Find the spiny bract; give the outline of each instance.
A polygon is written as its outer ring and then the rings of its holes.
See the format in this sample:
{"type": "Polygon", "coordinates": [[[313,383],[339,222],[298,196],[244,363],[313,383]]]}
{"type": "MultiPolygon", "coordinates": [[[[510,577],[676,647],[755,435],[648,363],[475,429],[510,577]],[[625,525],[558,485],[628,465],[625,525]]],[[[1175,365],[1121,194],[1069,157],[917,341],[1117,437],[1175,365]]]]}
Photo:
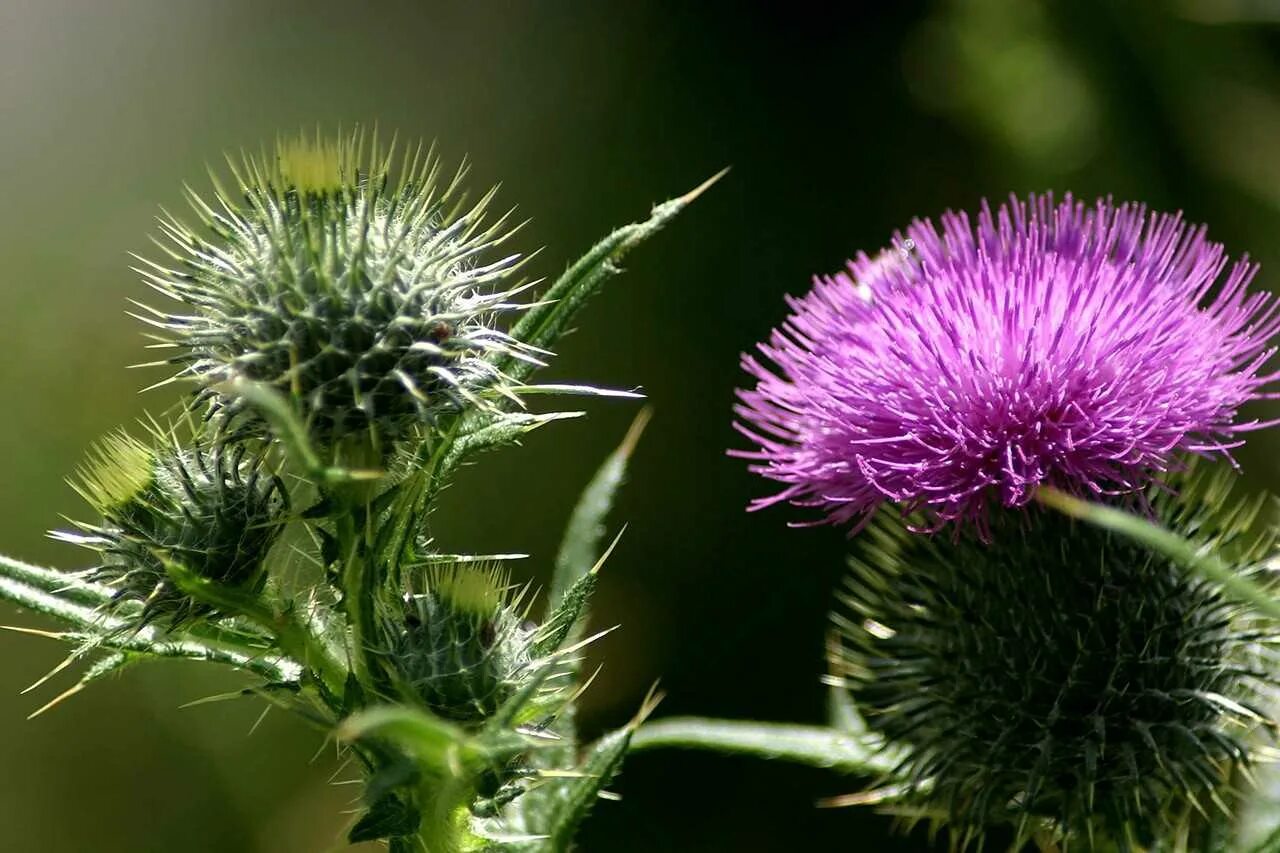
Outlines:
{"type": "MultiPolygon", "coordinates": [[[[1157,839],[1193,837],[1207,814],[1231,809],[1236,772],[1247,768],[1260,731],[1275,728],[1267,715],[1275,700],[1277,627],[1222,596],[1218,589],[1132,541],[1045,510],[994,513],[991,545],[971,533],[951,542],[912,534],[901,515],[885,509],[857,539],[840,611],[834,616],[841,639],[833,658],[833,673],[847,686],[869,725],[907,753],[900,770],[911,791],[909,812],[949,824],[961,847],[993,826],[1012,825],[1021,837],[1047,834],[1072,849],[1142,849],[1157,839]]],[[[1251,573],[1274,546],[1275,533],[1256,524],[1261,504],[1229,497],[1231,472],[1206,468],[1173,476],[1178,493],[1154,492],[1151,499],[1162,521],[1251,573]]]]}
{"type": "Polygon", "coordinates": [[[421,579],[422,590],[406,592],[400,632],[393,652],[398,668],[427,707],[444,718],[475,724],[493,715],[533,671],[531,666],[537,629],[526,623],[522,593],[512,594],[509,572],[500,567],[461,563],[430,566],[421,579]]]}
{"type": "Polygon", "coordinates": [[[415,423],[431,423],[439,413],[464,405],[492,405],[496,395],[511,394],[493,360],[496,354],[533,360],[533,352],[494,326],[500,314],[521,308],[509,300],[523,287],[502,285],[520,266],[516,254],[485,262],[479,259],[510,235],[505,215],[490,225],[483,222],[492,191],[467,209],[458,188],[468,169],[464,164],[448,183],[441,183],[439,159],[419,147],[404,152],[394,178],[395,146],[383,148],[359,131],[338,140],[300,138],[279,142],[273,155],[246,156],[231,164],[235,191],[218,190],[210,202],[189,190],[189,200],[204,229],[193,229],[170,215],[160,221],[168,263],[146,262],[137,270],[151,287],[180,305],[171,309],[142,306],[138,318],[159,329],[156,347],[174,350],[164,362],[180,369],[173,379],[195,380],[199,400],[225,416],[250,413],[227,380],[262,382],[293,399],[317,440],[326,445],[355,430],[395,438],[415,423]]]}
{"type": "Polygon", "coordinates": [[[1280,323],[1276,299],[1247,289],[1257,267],[1244,259],[1229,266],[1224,249],[1178,215],[1156,214],[1137,204],[1085,203],[1035,195],[993,209],[984,203],[975,223],[965,214],[946,213],[939,228],[917,219],[885,254],[857,257],[846,274],[817,279],[808,295],[788,301],[793,314],[743,364],[754,385],[739,392],[738,427],[755,446],[738,454],[752,461],[752,470],[781,484],[781,490],[753,506],[783,501],[818,509],[830,523],[861,522],[882,503],[899,502],[921,510],[923,525],[970,521],[981,527],[991,507],[1024,505],[1041,483],[1084,494],[1134,492],[1166,470],[1175,452],[1226,452],[1259,423],[1238,418],[1241,405],[1264,396],[1276,375],[1265,370],[1280,323]]]}
{"type": "Polygon", "coordinates": [[[166,564],[176,564],[198,577],[241,589],[254,589],[265,579],[263,563],[281,528],[288,501],[283,484],[246,445],[208,444],[183,447],[175,434],[154,430],[149,444],[121,432],[110,435],[93,448],[72,484],[101,516],[100,523],[80,523],[81,532],[55,531],[54,538],[87,547],[98,555],[99,563],[88,572],[89,578],[116,588],[115,602],[141,602],[141,624],[156,620],[173,627],[210,612],[183,594],[174,583],[166,564]]]}

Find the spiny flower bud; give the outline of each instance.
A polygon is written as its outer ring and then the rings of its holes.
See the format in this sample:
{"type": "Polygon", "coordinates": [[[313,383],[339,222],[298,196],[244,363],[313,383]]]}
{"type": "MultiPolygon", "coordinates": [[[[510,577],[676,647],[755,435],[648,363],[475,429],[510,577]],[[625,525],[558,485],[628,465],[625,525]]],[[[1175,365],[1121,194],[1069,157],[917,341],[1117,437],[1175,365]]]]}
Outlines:
{"type": "Polygon", "coordinates": [[[181,305],[172,311],[144,306],[140,319],[159,329],[158,346],[175,350],[165,362],[180,369],[172,379],[192,379],[199,385],[198,399],[224,415],[241,415],[247,407],[228,390],[227,380],[245,379],[266,384],[292,398],[317,439],[328,444],[357,429],[395,438],[415,423],[431,423],[439,413],[466,405],[488,406],[505,388],[493,355],[534,356],[494,325],[500,314],[521,308],[508,300],[522,288],[499,286],[519,267],[517,254],[484,263],[477,259],[509,236],[505,216],[489,226],[482,222],[492,191],[470,209],[462,208],[459,186],[467,167],[442,185],[438,158],[419,149],[407,151],[393,179],[393,146],[385,149],[358,132],[339,140],[301,138],[279,143],[272,157],[247,155],[232,165],[236,192],[219,190],[211,203],[190,192],[189,200],[204,229],[197,230],[170,216],[160,220],[169,264],[146,261],[138,271],[152,288],[181,305]]]}
{"type": "Polygon", "coordinates": [[[248,456],[245,446],[219,444],[182,448],[174,436],[157,433],[155,445],[143,443],[123,432],[112,434],[95,446],[71,484],[102,517],[100,524],[79,524],[81,533],[54,531],[53,538],[81,545],[97,553],[100,562],[88,572],[91,579],[117,588],[116,601],[142,602],[142,624],[157,620],[175,626],[210,612],[175,587],[166,566],[175,563],[199,577],[241,589],[254,589],[264,581],[263,562],[279,532],[287,498],[282,482],[264,468],[261,458],[248,456]]]}
{"type": "Polygon", "coordinates": [[[537,630],[527,625],[522,606],[524,593],[511,594],[510,574],[501,566],[460,563],[431,566],[424,574],[424,590],[406,594],[402,629],[393,652],[399,668],[428,708],[440,716],[464,722],[479,722],[492,715],[521,685],[523,676],[530,675],[537,630]]]}
{"type": "MultiPolygon", "coordinates": [[[[1034,833],[1085,849],[1130,850],[1207,830],[1207,814],[1231,809],[1231,778],[1251,761],[1254,733],[1275,728],[1265,710],[1275,707],[1277,627],[1222,596],[1217,588],[1131,540],[1045,510],[993,512],[991,545],[971,530],[949,541],[912,534],[901,515],[884,509],[858,539],[836,623],[841,640],[834,655],[833,674],[847,686],[869,725],[907,755],[900,767],[911,811],[950,825],[960,847],[979,838],[987,827],[1012,825],[1023,841],[1034,833]]],[[[1251,573],[1275,543],[1273,531],[1257,532],[1260,503],[1229,499],[1231,472],[1190,464],[1193,470],[1172,476],[1173,491],[1151,489],[1150,500],[1161,521],[1251,573]]]]}

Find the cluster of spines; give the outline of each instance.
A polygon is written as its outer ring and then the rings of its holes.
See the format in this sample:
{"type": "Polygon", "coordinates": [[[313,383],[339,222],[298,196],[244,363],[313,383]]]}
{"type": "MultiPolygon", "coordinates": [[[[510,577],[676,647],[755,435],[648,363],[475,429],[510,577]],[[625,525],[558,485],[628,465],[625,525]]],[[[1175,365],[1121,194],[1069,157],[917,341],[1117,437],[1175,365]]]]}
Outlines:
{"type": "Polygon", "coordinates": [[[265,383],[294,398],[319,438],[335,440],[348,431],[365,430],[396,436],[413,423],[430,423],[439,413],[464,405],[491,406],[514,393],[495,363],[501,355],[536,361],[540,355],[496,327],[500,316],[524,307],[511,301],[528,284],[503,285],[523,263],[517,254],[482,263],[479,259],[514,233],[509,212],[488,225],[485,221],[493,190],[468,209],[459,187],[468,170],[465,164],[445,183],[434,151],[406,150],[393,179],[395,143],[384,148],[358,131],[335,142],[302,137],[278,143],[274,154],[245,155],[231,165],[235,193],[216,183],[212,202],[189,190],[189,200],[206,234],[167,214],[161,221],[163,264],[142,259],[138,271],[152,288],[182,306],[171,311],[141,305],[137,317],[157,329],[155,347],[174,351],[162,362],[179,368],[171,380],[194,380],[199,400],[221,414],[244,415],[247,407],[228,389],[227,380],[242,379],[265,383]]]}
{"type": "MultiPolygon", "coordinates": [[[[991,826],[1012,825],[1020,837],[1046,831],[1066,844],[1132,850],[1212,824],[1208,815],[1228,812],[1235,778],[1249,770],[1252,732],[1274,728],[1269,716],[1277,687],[1272,650],[1280,631],[1222,596],[1218,589],[1131,541],[1045,511],[995,514],[993,542],[984,543],[971,533],[945,543],[909,532],[910,519],[883,509],[857,541],[835,626],[841,637],[832,661],[834,675],[849,688],[870,725],[908,753],[899,769],[921,813],[950,826],[960,846],[980,839],[991,826]]],[[[1153,490],[1152,505],[1163,521],[1207,547],[1215,547],[1250,574],[1275,544],[1274,532],[1258,529],[1259,503],[1230,500],[1230,473],[1192,465],[1165,490],[1153,490]]]]}
{"type": "Polygon", "coordinates": [[[110,435],[93,447],[71,484],[101,517],[96,523],[77,522],[78,532],[55,531],[52,537],[86,547],[97,554],[98,563],[87,572],[88,579],[115,587],[115,604],[141,604],[138,626],[156,622],[172,628],[214,613],[181,590],[172,577],[171,566],[216,583],[243,590],[257,590],[266,579],[265,562],[283,524],[289,500],[282,480],[269,469],[267,461],[244,445],[215,440],[183,442],[176,431],[151,425],[146,443],[121,431],[110,435]]]}
{"type": "MultiPolygon", "coordinates": [[[[594,639],[576,640],[572,631],[582,614],[596,581],[594,572],[579,580],[539,625],[530,619],[533,596],[529,587],[512,585],[509,569],[499,560],[428,555],[409,570],[410,583],[396,611],[384,613],[381,624],[391,668],[425,710],[479,736],[492,733],[495,719],[515,729],[526,744],[476,776],[474,796],[466,805],[478,831],[487,836],[522,835],[529,808],[547,807],[546,802],[531,805],[522,797],[554,776],[563,776],[560,760],[576,761],[572,746],[564,756],[557,721],[587,687],[568,688],[580,648],[594,639]]],[[[405,804],[414,800],[412,792],[388,795],[405,804]]]]}
{"type": "Polygon", "coordinates": [[[475,724],[491,716],[516,691],[531,668],[536,631],[527,624],[527,588],[513,593],[509,572],[499,564],[442,563],[423,569],[419,589],[405,592],[403,613],[399,617],[392,649],[397,668],[427,708],[444,718],[475,724]]]}

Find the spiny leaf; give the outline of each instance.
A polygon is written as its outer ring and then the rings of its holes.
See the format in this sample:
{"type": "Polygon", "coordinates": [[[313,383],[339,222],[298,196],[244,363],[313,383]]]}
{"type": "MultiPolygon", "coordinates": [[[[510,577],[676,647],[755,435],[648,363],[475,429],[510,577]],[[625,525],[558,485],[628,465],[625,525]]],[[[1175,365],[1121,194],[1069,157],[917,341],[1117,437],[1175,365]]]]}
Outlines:
{"type": "Polygon", "coordinates": [[[632,751],[660,748],[698,749],[786,761],[856,775],[879,775],[891,772],[901,759],[896,751],[886,750],[882,739],[874,735],[856,735],[828,727],[689,717],[672,717],[641,725],[629,744],[632,751]]]}
{"type": "Polygon", "coordinates": [[[383,476],[383,472],[376,470],[352,470],[324,465],[312,444],[305,426],[284,395],[264,383],[238,378],[223,383],[226,395],[240,397],[255,407],[270,425],[289,456],[304,473],[320,482],[333,483],[376,480],[383,476]]]}
{"type": "Polygon", "coordinates": [[[555,791],[543,830],[547,838],[538,844],[538,850],[554,853],[568,849],[578,828],[589,813],[603,789],[618,772],[632,741],[633,735],[662,699],[661,695],[652,690],[645,699],[635,717],[623,727],[601,737],[591,748],[577,767],[574,776],[564,779],[555,791]]]}
{"type": "Polygon", "coordinates": [[[606,530],[605,519],[625,478],[629,460],[652,414],[652,410],[646,407],[637,415],[623,441],[606,460],[583,492],[571,516],[557,557],[548,597],[548,613],[559,607],[566,594],[581,579],[587,575],[600,557],[600,550],[606,530]]]}
{"type": "MultiPolygon", "coordinates": [[[[721,171],[687,194],[656,206],[647,220],[617,229],[597,244],[553,283],[540,300],[512,328],[511,335],[515,340],[540,349],[549,349],[566,330],[569,324],[588,299],[598,291],[605,281],[622,271],[618,263],[631,250],[658,232],[682,210],[709,188],[726,173],[727,169],[721,171]]],[[[535,365],[502,355],[495,364],[514,381],[524,380],[535,369],[535,365]]]]}
{"type": "Polygon", "coordinates": [[[343,722],[338,731],[338,736],[344,740],[356,740],[369,737],[377,737],[395,744],[415,759],[420,768],[440,777],[462,776],[465,766],[476,760],[470,736],[459,726],[420,710],[402,706],[381,706],[354,714],[343,722]]]}
{"type": "Polygon", "coordinates": [[[153,626],[129,627],[120,619],[80,602],[99,593],[97,587],[55,571],[25,564],[10,558],[0,558],[0,598],[18,606],[52,617],[73,629],[62,633],[39,632],[20,628],[11,629],[60,639],[82,647],[217,662],[254,673],[274,681],[295,681],[298,674],[295,664],[282,657],[269,658],[245,636],[205,627],[210,637],[201,637],[197,631],[163,632],[153,626]],[[24,582],[21,578],[31,578],[33,583],[24,582]]]}
{"type": "Polygon", "coordinates": [[[354,844],[366,841],[374,841],[391,837],[411,835],[418,826],[420,817],[417,811],[396,794],[387,794],[374,802],[350,830],[348,834],[348,841],[354,844]]]}
{"type": "Polygon", "coordinates": [[[464,460],[477,453],[514,443],[527,434],[552,422],[583,417],[584,412],[573,411],[539,414],[517,413],[507,413],[483,425],[461,433],[445,450],[440,464],[434,473],[436,478],[444,478],[464,460]]]}
{"type": "MultiPolygon", "coordinates": [[[[51,594],[63,601],[92,608],[109,606],[113,597],[113,592],[110,588],[67,573],[26,563],[0,554],[0,576],[42,592],[51,594]]],[[[34,606],[17,600],[13,602],[38,609],[34,606]]]]}
{"type": "Polygon", "coordinates": [[[194,599],[213,607],[222,613],[241,616],[272,634],[284,653],[295,660],[316,676],[318,683],[333,696],[343,696],[349,672],[344,665],[338,662],[315,634],[295,618],[291,607],[275,608],[259,595],[224,585],[198,575],[179,563],[165,560],[164,567],[177,588],[194,599]]]}

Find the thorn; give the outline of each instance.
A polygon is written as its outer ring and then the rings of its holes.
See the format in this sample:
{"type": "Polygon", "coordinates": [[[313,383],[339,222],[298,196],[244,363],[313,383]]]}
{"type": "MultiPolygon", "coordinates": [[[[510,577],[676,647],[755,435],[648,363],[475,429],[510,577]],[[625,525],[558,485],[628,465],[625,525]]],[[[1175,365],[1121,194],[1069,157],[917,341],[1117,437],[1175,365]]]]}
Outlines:
{"type": "Polygon", "coordinates": [[[878,804],[893,799],[907,791],[907,786],[899,785],[891,785],[862,792],[821,799],[817,801],[816,806],[820,808],[841,808],[845,807],[878,804]]]}
{"type": "Polygon", "coordinates": [[[49,639],[62,640],[71,639],[79,636],[71,632],[57,632],[18,626],[4,625],[0,625],[0,629],[17,633],[31,635],[49,639]]]}
{"type": "Polygon", "coordinates": [[[599,778],[599,774],[592,774],[570,769],[541,769],[536,771],[538,778],[566,778],[570,779],[599,778]]]}
{"type": "Polygon", "coordinates": [[[585,647],[591,643],[611,633],[621,627],[620,625],[615,625],[590,636],[566,648],[558,650],[554,654],[555,657],[562,657],[573,653],[585,647]]]}
{"type": "Polygon", "coordinates": [[[247,737],[251,737],[265,719],[272,707],[270,704],[267,704],[251,726],[246,736],[247,737]]]}
{"type": "Polygon", "coordinates": [[[596,575],[608,559],[619,542],[622,536],[626,531],[628,525],[624,524],[609,546],[593,566],[587,574],[596,575]]]}
{"type": "Polygon", "coordinates": [[[726,175],[732,168],[727,166],[684,195],[675,200],[680,204],[685,206],[695,200],[709,189],[726,175]]]}
{"type": "Polygon", "coordinates": [[[50,710],[65,700],[78,693],[84,688],[85,684],[81,682],[69,688],[27,716],[27,720],[31,720],[41,715],[50,710]]]}
{"type": "Polygon", "coordinates": [[[659,690],[659,682],[655,681],[650,687],[643,700],[637,713],[627,725],[632,731],[641,726],[663,700],[666,695],[659,690]]]}
{"type": "Polygon", "coordinates": [[[77,652],[74,652],[42,677],[20,692],[20,695],[24,695],[32,691],[41,686],[73,663],[81,655],[77,652]]]}
{"type": "Polygon", "coordinates": [[[643,407],[634,419],[621,443],[615,452],[626,460],[631,456],[637,444],[653,415],[653,407],[649,405],[643,407]]]}

